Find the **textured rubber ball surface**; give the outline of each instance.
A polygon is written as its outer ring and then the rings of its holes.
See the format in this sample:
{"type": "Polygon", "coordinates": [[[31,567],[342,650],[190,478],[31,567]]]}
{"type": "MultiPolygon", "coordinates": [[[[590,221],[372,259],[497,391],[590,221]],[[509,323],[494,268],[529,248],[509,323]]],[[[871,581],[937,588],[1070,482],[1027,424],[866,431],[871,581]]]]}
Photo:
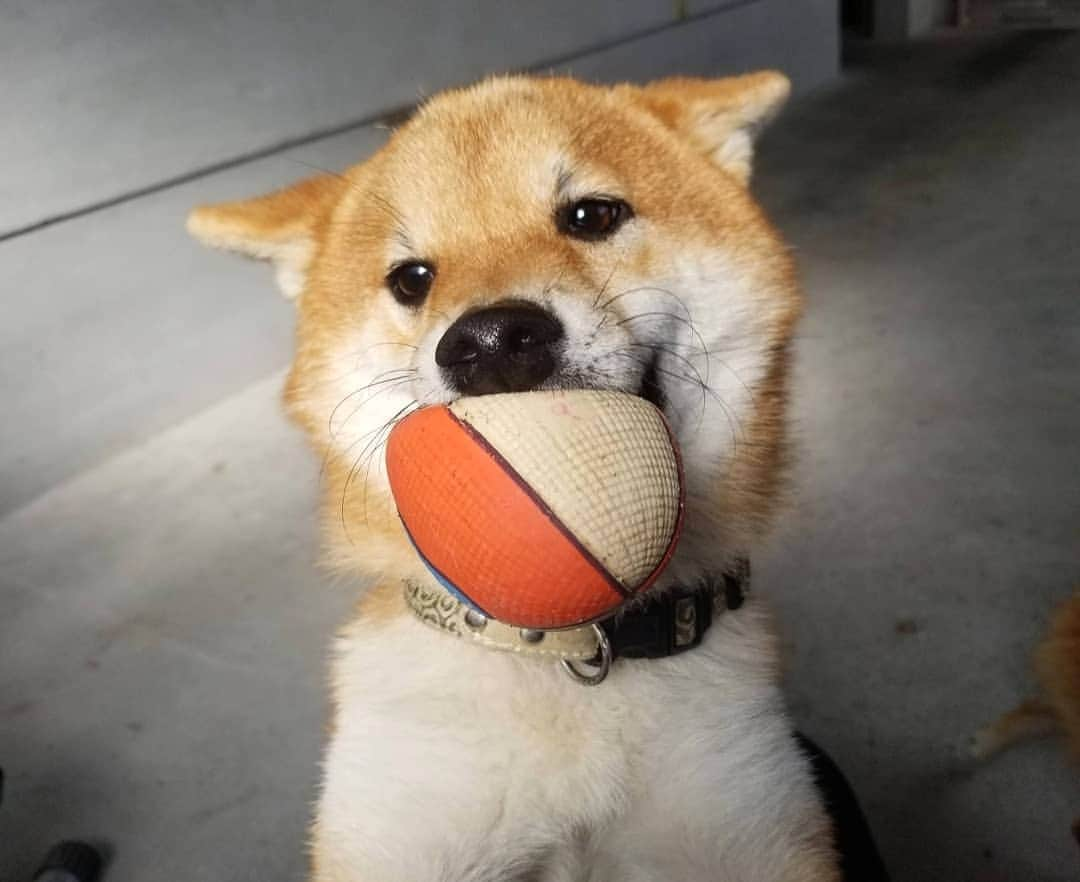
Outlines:
{"type": "Polygon", "coordinates": [[[674,441],[660,411],[642,398],[615,392],[567,391],[480,396],[417,411],[396,426],[387,444],[387,469],[400,517],[419,554],[440,581],[489,616],[512,625],[531,628],[565,628],[609,615],[636,592],[650,585],[671,557],[681,525],[683,498],[681,466],[674,441]]]}

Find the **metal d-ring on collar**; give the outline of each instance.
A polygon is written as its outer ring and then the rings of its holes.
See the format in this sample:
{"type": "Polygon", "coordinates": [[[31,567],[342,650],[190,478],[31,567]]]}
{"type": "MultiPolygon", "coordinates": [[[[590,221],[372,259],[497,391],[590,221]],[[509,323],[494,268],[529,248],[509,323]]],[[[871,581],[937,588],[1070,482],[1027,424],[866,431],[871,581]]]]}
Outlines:
{"type": "Polygon", "coordinates": [[[592,672],[580,669],[575,662],[569,659],[561,659],[561,665],[570,677],[579,683],[589,686],[599,685],[605,680],[610,670],[613,656],[611,643],[606,631],[597,624],[591,626],[598,640],[598,650],[599,660],[595,665],[588,663],[589,667],[593,668],[592,672]]]}

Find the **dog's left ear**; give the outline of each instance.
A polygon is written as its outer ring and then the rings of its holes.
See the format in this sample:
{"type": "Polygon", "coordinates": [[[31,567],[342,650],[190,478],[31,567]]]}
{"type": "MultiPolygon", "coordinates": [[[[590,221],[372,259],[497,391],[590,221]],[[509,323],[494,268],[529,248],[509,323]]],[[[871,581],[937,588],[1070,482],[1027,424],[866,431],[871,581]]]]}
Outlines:
{"type": "Polygon", "coordinates": [[[779,111],[790,93],[790,81],[782,73],[767,70],[740,76],[719,79],[673,78],[656,81],[638,89],[640,98],[648,110],[671,128],[687,137],[694,146],[743,183],[747,183],[751,175],[755,137],[779,111]]]}
{"type": "Polygon", "coordinates": [[[349,184],[345,176],[323,174],[260,197],[239,201],[197,207],[188,216],[187,229],[197,239],[209,246],[239,253],[258,259],[271,261],[275,267],[277,283],[286,296],[294,298],[303,290],[308,267],[315,250],[317,230],[325,223],[341,195],[349,184]]]}

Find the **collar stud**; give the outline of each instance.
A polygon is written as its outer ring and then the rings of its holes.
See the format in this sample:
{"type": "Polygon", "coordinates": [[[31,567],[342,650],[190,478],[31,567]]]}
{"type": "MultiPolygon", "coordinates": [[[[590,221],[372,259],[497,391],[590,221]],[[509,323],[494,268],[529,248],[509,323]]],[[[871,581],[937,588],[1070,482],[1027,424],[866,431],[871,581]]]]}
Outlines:
{"type": "Polygon", "coordinates": [[[470,628],[476,631],[483,630],[487,624],[487,617],[475,609],[469,608],[464,615],[464,622],[470,628]]]}

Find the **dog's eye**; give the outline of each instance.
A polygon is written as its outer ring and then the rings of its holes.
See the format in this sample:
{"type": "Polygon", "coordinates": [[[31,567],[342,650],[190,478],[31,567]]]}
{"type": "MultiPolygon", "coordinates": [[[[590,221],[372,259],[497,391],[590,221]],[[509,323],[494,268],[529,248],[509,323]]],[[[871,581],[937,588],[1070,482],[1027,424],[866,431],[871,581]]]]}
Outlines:
{"type": "Polygon", "coordinates": [[[566,205],[557,214],[557,224],[561,232],[582,240],[595,241],[610,237],[632,214],[630,206],[621,200],[604,198],[587,198],[566,205]]]}
{"type": "Polygon", "coordinates": [[[391,292],[397,301],[403,305],[416,307],[427,297],[433,283],[435,272],[433,267],[425,263],[417,261],[411,261],[397,265],[387,275],[387,284],[391,292]]]}

